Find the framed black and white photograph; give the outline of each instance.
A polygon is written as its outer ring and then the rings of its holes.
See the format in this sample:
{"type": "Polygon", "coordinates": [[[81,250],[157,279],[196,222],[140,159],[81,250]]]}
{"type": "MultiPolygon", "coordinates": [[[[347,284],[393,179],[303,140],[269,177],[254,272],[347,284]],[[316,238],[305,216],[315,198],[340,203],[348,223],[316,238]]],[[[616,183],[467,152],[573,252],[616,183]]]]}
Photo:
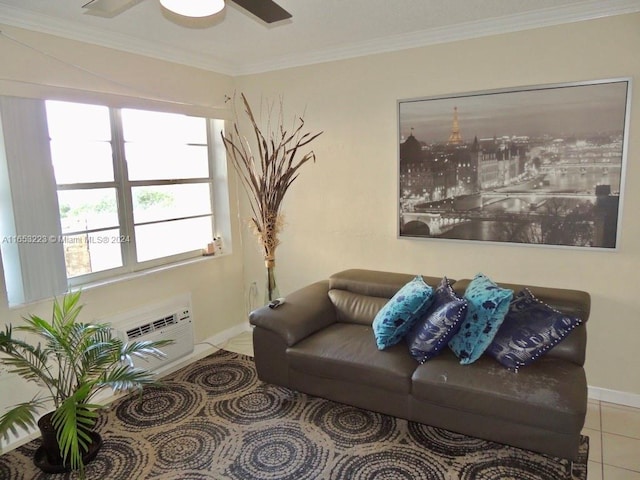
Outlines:
{"type": "Polygon", "coordinates": [[[398,229],[400,237],[408,237],[606,249],[615,249],[619,240],[630,100],[630,78],[525,87],[466,93],[398,101],[399,137],[399,202],[398,229]]]}

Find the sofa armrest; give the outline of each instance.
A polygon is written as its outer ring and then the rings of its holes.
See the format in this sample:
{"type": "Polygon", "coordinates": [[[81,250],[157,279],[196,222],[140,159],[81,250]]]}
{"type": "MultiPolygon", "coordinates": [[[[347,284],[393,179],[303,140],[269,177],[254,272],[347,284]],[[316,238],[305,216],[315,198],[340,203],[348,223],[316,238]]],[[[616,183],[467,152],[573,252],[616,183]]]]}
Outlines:
{"type": "Polygon", "coordinates": [[[328,297],[329,281],[325,280],[309,285],[288,295],[284,304],[275,309],[265,306],[257,309],[250,313],[249,318],[251,324],[257,327],[263,328],[277,334],[286,342],[287,346],[291,346],[319,330],[320,330],[337,321],[335,308],[328,297]]]}

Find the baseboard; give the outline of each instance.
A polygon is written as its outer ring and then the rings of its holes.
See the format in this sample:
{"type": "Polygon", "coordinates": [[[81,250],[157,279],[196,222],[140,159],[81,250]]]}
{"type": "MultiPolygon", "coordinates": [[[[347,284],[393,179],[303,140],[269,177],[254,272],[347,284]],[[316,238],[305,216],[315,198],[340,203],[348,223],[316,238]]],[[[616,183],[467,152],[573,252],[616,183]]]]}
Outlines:
{"type": "MultiPolygon", "coordinates": [[[[240,334],[251,330],[250,325],[246,322],[227,329],[196,344],[192,353],[158,369],[156,373],[160,377],[167,375],[201,358],[203,358],[220,349],[223,349],[226,343],[232,338],[240,334]]],[[[0,454],[5,453],[38,438],[41,434],[37,428],[35,431],[23,434],[6,445],[0,445],[0,454]]],[[[115,395],[109,392],[100,392],[103,394],[96,397],[96,402],[106,405],[112,402],[122,395],[115,395]]]]}
{"type": "Polygon", "coordinates": [[[588,386],[588,397],[591,399],[621,405],[628,406],[636,408],[640,408],[640,394],[636,394],[632,393],[619,391],[596,387],[588,386]]]}
{"type": "Polygon", "coordinates": [[[194,348],[194,352],[157,370],[157,374],[162,377],[171,373],[197,360],[205,357],[218,350],[225,348],[227,342],[234,337],[248,331],[251,331],[249,323],[243,323],[227,329],[204,340],[195,344],[194,348]]]}

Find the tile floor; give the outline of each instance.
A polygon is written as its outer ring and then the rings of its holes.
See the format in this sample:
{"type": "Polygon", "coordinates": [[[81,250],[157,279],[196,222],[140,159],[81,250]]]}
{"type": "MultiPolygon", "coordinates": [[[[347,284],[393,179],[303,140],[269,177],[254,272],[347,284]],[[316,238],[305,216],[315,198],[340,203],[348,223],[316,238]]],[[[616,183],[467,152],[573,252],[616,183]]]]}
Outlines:
{"type": "MultiPolygon", "coordinates": [[[[589,399],[587,416],[583,433],[590,437],[590,449],[588,469],[588,480],[640,480],[640,409],[633,408],[589,399]]],[[[246,332],[229,340],[223,347],[227,350],[249,355],[253,355],[251,332],[246,332]]]]}
{"type": "Polygon", "coordinates": [[[640,409],[593,400],[589,400],[587,416],[583,433],[590,437],[590,449],[588,471],[588,480],[640,480],[640,409]]]}

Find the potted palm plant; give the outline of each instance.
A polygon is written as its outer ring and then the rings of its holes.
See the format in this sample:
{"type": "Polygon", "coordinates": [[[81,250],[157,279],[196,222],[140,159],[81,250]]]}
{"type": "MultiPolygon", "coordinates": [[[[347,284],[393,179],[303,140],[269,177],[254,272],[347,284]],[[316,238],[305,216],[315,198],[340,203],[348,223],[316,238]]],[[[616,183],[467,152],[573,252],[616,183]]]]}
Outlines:
{"type": "Polygon", "coordinates": [[[18,427],[28,431],[36,426],[36,418],[40,410],[51,410],[37,421],[44,442],[36,452],[34,461],[42,470],[53,473],[78,469],[83,477],[85,464],[95,457],[102,442],[98,433],[93,431],[99,408],[104,406],[95,402],[97,393],[109,388],[115,392],[130,391],[156,382],[151,372],[134,366],[132,357],[165,356],[158,348],[173,342],[169,340],[155,341],[125,342],[113,334],[112,328],[107,324],[90,324],[77,321],[82,306],[79,302],[81,292],[74,292],[54,301],[52,319],[48,321],[34,315],[24,318],[25,324],[13,328],[10,324],[0,334],[0,361],[10,367],[9,371],[38,384],[43,390],[31,400],[14,406],[0,417],[0,436],[7,442],[10,433],[17,434],[18,427]],[[36,345],[13,336],[16,330],[39,338],[36,345]]]}

